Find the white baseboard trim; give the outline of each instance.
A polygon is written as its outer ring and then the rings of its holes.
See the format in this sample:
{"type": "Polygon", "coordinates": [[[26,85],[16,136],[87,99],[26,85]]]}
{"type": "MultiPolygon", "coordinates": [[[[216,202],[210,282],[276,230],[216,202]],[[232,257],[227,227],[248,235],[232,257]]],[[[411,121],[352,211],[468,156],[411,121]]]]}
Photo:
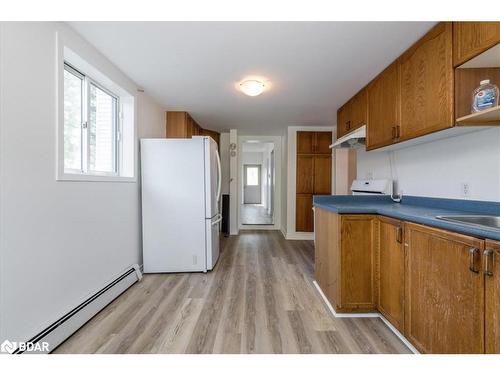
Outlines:
{"type": "Polygon", "coordinates": [[[286,233],[285,238],[288,240],[314,240],[314,233],[300,232],[288,232],[290,233],[286,233]]]}
{"type": "MultiPolygon", "coordinates": [[[[109,283],[104,286],[66,314],[46,328],[34,337],[27,341],[31,343],[45,343],[50,351],[54,350],[58,346],[80,328],[106,306],[131,286],[142,279],[142,275],[141,268],[137,263],[128,268],[119,276],[109,283]]],[[[38,351],[22,351],[18,349],[13,354],[28,353],[41,353],[38,351]]],[[[41,352],[47,353],[45,350],[41,352]]]]}
{"type": "Polygon", "coordinates": [[[378,313],[337,313],[329,301],[319,285],[314,279],[313,284],[319,293],[324,302],[332,314],[336,318],[380,318],[397,337],[415,354],[420,354],[420,352],[399,332],[382,314],[378,313]]]}
{"type": "Polygon", "coordinates": [[[284,239],[286,239],[286,230],[284,228],[280,228],[280,231],[284,239]]]}

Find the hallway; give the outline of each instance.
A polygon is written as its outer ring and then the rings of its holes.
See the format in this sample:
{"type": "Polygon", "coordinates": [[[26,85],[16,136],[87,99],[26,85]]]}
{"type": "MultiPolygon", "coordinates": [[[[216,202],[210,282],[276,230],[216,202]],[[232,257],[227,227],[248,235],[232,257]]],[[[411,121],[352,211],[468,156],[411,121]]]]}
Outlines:
{"type": "Polygon", "coordinates": [[[269,214],[268,214],[266,209],[263,205],[259,204],[241,204],[240,209],[241,223],[247,225],[270,225],[274,224],[273,221],[273,217],[269,214]]]}
{"type": "Polygon", "coordinates": [[[223,240],[221,257],[214,271],[209,273],[163,274],[149,274],[110,304],[58,348],[54,353],[410,353],[403,343],[377,318],[360,318],[336,319],[329,312],[312,283],[313,277],[313,241],[286,241],[278,231],[245,231],[240,234],[223,240]]]}

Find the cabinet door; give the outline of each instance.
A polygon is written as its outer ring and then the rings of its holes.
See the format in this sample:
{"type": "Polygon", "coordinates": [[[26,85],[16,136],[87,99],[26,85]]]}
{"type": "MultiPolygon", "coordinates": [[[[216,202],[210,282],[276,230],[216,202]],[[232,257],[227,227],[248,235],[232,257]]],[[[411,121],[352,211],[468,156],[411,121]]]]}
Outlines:
{"type": "Polygon", "coordinates": [[[377,221],[376,217],[369,215],[341,215],[341,311],[374,311],[376,307],[375,266],[375,249],[377,244],[376,237],[377,221]]]}
{"type": "Polygon", "coordinates": [[[500,22],[453,22],[453,54],[454,66],[457,66],[474,57],[500,42],[500,22]]]}
{"type": "Polygon", "coordinates": [[[491,354],[500,354],[500,242],[492,241],[487,240],[484,256],[485,290],[485,352],[491,354]]]}
{"type": "Polygon", "coordinates": [[[314,228],[313,220],[312,201],[312,194],[296,194],[296,232],[313,232],[314,228]]]}
{"type": "Polygon", "coordinates": [[[351,122],[350,126],[349,131],[351,131],[360,127],[367,124],[367,93],[366,89],[363,89],[353,97],[350,103],[351,114],[350,118],[351,122]]]}
{"type": "Polygon", "coordinates": [[[299,131],[297,133],[297,154],[310,154],[314,152],[313,150],[314,144],[314,138],[315,132],[299,131]]]}
{"type": "Polygon", "coordinates": [[[398,140],[398,131],[400,131],[400,105],[401,101],[400,86],[400,64],[396,61],[378,76],[370,85],[367,90],[368,94],[368,121],[369,125],[367,128],[367,149],[371,150],[380,147],[392,144],[398,140]]]}
{"type": "Polygon", "coordinates": [[[401,67],[401,139],[410,139],[453,126],[453,92],[452,37],[451,23],[445,22],[439,24],[400,57],[401,67]]]}
{"type": "Polygon", "coordinates": [[[378,298],[378,308],[391,324],[395,326],[399,331],[403,332],[404,316],[404,255],[402,222],[390,218],[380,217],[379,222],[378,273],[378,285],[379,289],[378,298]]]}
{"type": "Polygon", "coordinates": [[[331,183],[332,162],[331,155],[314,155],[314,184],[313,193],[316,195],[327,195],[331,194],[331,183]]]}
{"type": "Polygon", "coordinates": [[[339,109],[337,113],[337,139],[340,138],[346,134],[350,131],[351,124],[350,117],[350,103],[348,102],[345,104],[340,108],[339,109]]]}
{"type": "Polygon", "coordinates": [[[470,237],[411,223],[405,223],[405,242],[407,256],[405,277],[406,281],[405,314],[405,335],[419,351],[426,353],[484,353],[484,279],[482,271],[481,260],[484,241],[470,237]]]}
{"type": "Polygon", "coordinates": [[[314,222],[315,226],[315,279],[330,302],[336,308],[338,308],[339,295],[340,255],[340,239],[339,235],[340,229],[340,215],[319,208],[315,208],[315,218],[314,222]]]}
{"type": "Polygon", "coordinates": [[[331,150],[329,147],[332,143],[332,133],[330,132],[315,132],[314,145],[314,153],[319,154],[331,154],[331,150]]]}
{"type": "Polygon", "coordinates": [[[312,194],[314,190],[314,181],[313,177],[314,171],[314,155],[297,155],[296,180],[296,194],[312,194]]]}

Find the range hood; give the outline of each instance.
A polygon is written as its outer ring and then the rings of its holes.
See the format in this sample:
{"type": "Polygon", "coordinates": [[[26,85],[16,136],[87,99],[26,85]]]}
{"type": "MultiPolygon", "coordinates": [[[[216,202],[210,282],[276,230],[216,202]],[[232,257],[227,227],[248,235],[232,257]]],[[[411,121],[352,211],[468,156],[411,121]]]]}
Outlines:
{"type": "Polygon", "coordinates": [[[336,140],[329,148],[356,148],[365,146],[366,132],[366,125],[365,125],[351,132],[336,140]]]}

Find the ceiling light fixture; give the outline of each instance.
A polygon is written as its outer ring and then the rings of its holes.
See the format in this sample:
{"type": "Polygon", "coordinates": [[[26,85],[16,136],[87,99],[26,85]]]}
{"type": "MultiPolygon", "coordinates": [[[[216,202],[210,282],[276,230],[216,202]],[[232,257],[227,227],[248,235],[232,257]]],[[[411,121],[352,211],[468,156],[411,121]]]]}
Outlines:
{"type": "Polygon", "coordinates": [[[249,96],[256,96],[260,95],[264,91],[265,87],[264,83],[257,80],[246,80],[240,83],[240,88],[243,93],[249,96]]]}

